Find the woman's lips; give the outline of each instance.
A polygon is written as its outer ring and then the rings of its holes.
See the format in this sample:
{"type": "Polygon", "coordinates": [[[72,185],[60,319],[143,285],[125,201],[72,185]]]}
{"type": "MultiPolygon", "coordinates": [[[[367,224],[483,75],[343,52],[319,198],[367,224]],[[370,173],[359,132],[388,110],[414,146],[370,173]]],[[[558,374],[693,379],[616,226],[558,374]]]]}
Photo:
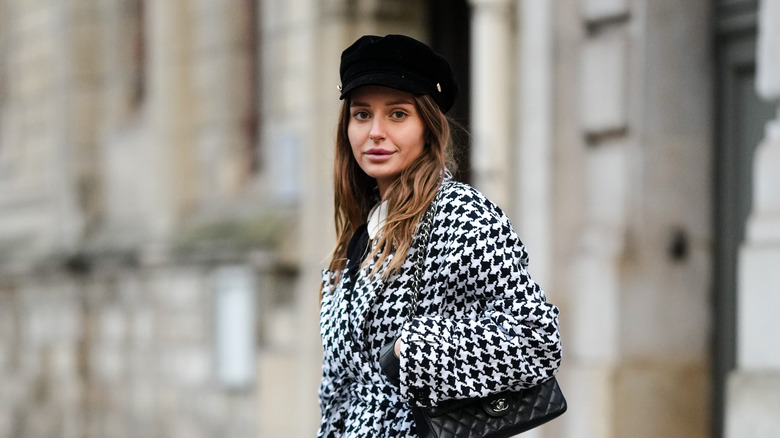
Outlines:
{"type": "Polygon", "coordinates": [[[372,161],[385,161],[389,159],[392,155],[392,151],[388,151],[383,149],[377,148],[372,148],[366,152],[367,158],[372,161]]]}

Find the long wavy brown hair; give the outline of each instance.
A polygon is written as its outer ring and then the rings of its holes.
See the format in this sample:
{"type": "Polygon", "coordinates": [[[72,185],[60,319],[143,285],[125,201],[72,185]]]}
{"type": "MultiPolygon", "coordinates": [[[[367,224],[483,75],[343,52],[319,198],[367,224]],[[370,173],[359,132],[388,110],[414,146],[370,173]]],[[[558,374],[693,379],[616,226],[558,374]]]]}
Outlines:
{"type": "MultiPolygon", "coordinates": [[[[450,119],[443,113],[433,99],[429,95],[414,96],[414,104],[424,126],[425,143],[421,156],[402,171],[398,178],[389,186],[385,198],[388,203],[388,214],[376,245],[366,259],[370,260],[378,254],[379,258],[371,274],[375,274],[389,255],[394,255],[383,274],[384,278],[400,268],[411,245],[419,220],[433,199],[446,169],[454,171],[455,163],[452,156],[450,119]]],[[[350,120],[350,99],[348,95],[343,104],[338,122],[335,146],[334,193],[335,221],[337,240],[328,269],[337,274],[335,282],[346,265],[347,259],[347,247],[352,236],[358,227],[365,222],[372,207],[379,201],[376,181],[362,171],[354,157],[348,137],[348,128],[350,120]]]]}

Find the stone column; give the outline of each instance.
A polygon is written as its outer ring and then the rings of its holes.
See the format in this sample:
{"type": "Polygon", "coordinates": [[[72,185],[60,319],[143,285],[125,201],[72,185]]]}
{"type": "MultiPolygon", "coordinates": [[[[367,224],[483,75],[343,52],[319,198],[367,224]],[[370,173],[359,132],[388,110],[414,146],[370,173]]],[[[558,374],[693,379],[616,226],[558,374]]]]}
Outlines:
{"type": "Polygon", "coordinates": [[[100,67],[96,39],[99,30],[98,23],[91,19],[97,10],[97,2],[83,2],[79,7],[63,4],[57,12],[66,18],[67,25],[61,27],[59,49],[63,51],[61,91],[64,105],[70,109],[57,118],[56,129],[59,134],[57,150],[52,156],[60,155],[68,158],[51,167],[53,175],[53,196],[56,206],[53,215],[56,219],[53,226],[58,237],[55,246],[67,250],[77,246],[82,234],[94,229],[99,217],[99,161],[97,153],[97,130],[99,114],[98,100],[101,96],[92,84],[98,80],[100,67]]]}
{"type": "MultiPolygon", "coordinates": [[[[313,111],[295,129],[302,129],[301,145],[302,149],[301,171],[302,189],[299,207],[300,220],[299,224],[301,260],[302,265],[297,292],[296,318],[298,363],[297,367],[298,399],[294,406],[299,412],[296,436],[304,437],[316,434],[320,417],[317,392],[320,383],[322,358],[319,336],[319,310],[318,289],[320,284],[322,263],[334,241],[332,221],[332,187],[331,183],[333,124],[322,121],[317,111],[313,111]]],[[[295,0],[292,11],[298,8],[309,12],[299,15],[300,35],[288,35],[292,39],[300,39],[301,56],[295,60],[293,68],[298,67],[303,73],[297,86],[303,98],[302,111],[314,101],[318,109],[322,108],[323,96],[333,96],[337,82],[333,76],[340,51],[332,52],[334,48],[321,41],[324,24],[319,22],[319,6],[315,0],[295,0]],[[329,61],[321,64],[325,57],[329,61]]],[[[325,110],[324,114],[338,114],[325,110]]]]}
{"type": "Polygon", "coordinates": [[[314,0],[278,0],[261,3],[262,66],[263,162],[270,165],[262,170],[273,198],[294,204],[298,218],[296,226],[295,257],[300,268],[295,286],[288,292],[294,295],[294,306],[283,330],[291,330],[284,338],[289,344],[284,351],[266,352],[261,362],[278,371],[275,375],[263,370],[270,381],[266,387],[260,387],[261,410],[259,422],[262,436],[310,437],[316,434],[320,417],[317,394],[320,381],[322,360],[318,324],[320,274],[334,242],[332,176],[333,142],[340,101],[337,92],[339,55],[350,39],[344,30],[348,9],[345,1],[321,2],[314,0]]]}
{"type": "Polygon", "coordinates": [[[193,48],[192,77],[193,109],[191,113],[194,120],[193,172],[190,197],[200,204],[218,202],[222,199],[239,196],[246,188],[254,161],[255,133],[253,129],[257,96],[254,45],[255,16],[249,2],[241,1],[214,2],[207,0],[197,0],[191,3],[193,10],[192,44],[193,48]]]}
{"type": "Polygon", "coordinates": [[[514,137],[518,139],[515,166],[518,175],[513,183],[514,210],[510,214],[517,230],[532,255],[532,266],[534,279],[546,288],[552,287],[551,263],[553,223],[552,217],[553,129],[553,101],[554,61],[553,4],[546,0],[518,0],[517,5],[518,27],[518,68],[514,80],[518,85],[518,114],[516,127],[513,131],[514,137]]]}
{"type": "Polygon", "coordinates": [[[190,60],[191,59],[188,2],[180,0],[169,1],[151,1],[147,3],[149,67],[147,77],[149,88],[147,107],[151,140],[142,145],[141,153],[147,161],[149,178],[144,183],[144,202],[151,235],[156,239],[167,239],[175,226],[179,210],[191,193],[187,183],[192,167],[190,149],[191,141],[189,129],[192,102],[189,93],[191,77],[190,60]]]}
{"type": "Polygon", "coordinates": [[[609,6],[610,2],[584,1],[579,3],[580,25],[589,30],[582,35],[572,78],[576,84],[576,101],[572,102],[579,131],[576,168],[578,173],[582,201],[580,214],[581,226],[572,245],[574,255],[570,267],[567,287],[569,294],[562,324],[564,339],[568,348],[564,356],[568,361],[562,369],[562,385],[566,385],[571,406],[578,406],[561,422],[564,437],[619,437],[615,430],[617,394],[615,380],[620,364],[621,307],[620,296],[624,281],[620,268],[629,220],[628,205],[630,197],[627,166],[632,139],[626,135],[629,123],[628,93],[631,74],[628,46],[629,40],[627,29],[631,12],[627,3],[609,6]]]}
{"type": "Polygon", "coordinates": [[[510,136],[514,94],[510,73],[515,64],[511,48],[512,34],[512,22],[511,3],[507,0],[471,0],[472,12],[472,120],[474,184],[502,208],[509,208],[510,178],[511,157],[510,152],[511,140],[510,136]]]}
{"type": "MultiPolygon", "coordinates": [[[[726,436],[732,438],[771,437],[780,436],[780,385],[780,332],[777,328],[777,311],[780,307],[780,189],[780,114],[767,124],[764,139],[758,148],[754,160],[754,183],[753,210],[748,220],[745,241],[741,249],[738,268],[737,367],[729,377],[727,403],[726,436]]],[[[757,69],[757,92],[765,100],[780,104],[780,28],[776,27],[780,19],[780,0],[763,0],[760,5],[757,69]]]]}

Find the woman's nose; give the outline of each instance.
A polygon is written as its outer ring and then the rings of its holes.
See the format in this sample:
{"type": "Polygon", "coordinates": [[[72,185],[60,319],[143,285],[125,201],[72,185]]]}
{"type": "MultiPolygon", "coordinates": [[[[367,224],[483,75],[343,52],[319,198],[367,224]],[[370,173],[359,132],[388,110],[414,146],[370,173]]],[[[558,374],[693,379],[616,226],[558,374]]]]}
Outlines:
{"type": "Polygon", "coordinates": [[[369,137],[372,141],[377,142],[385,137],[384,128],[382,122],[378,119],[374,119],[371,129],[369,133],[369,137]]]}

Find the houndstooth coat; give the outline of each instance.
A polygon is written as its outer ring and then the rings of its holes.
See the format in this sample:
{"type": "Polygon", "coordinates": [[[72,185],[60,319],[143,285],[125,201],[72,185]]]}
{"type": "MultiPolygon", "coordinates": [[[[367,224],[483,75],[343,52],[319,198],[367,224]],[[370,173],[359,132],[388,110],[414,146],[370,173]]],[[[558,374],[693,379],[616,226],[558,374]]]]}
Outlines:
{"type": "Polygon", "coordinates": [[[504,213],[475,189],[465,184],[447,181],[434,218],[430,241],[426,248],[425,265],[416,317],[409,323],[406,317],[410,294],[412,248],[399,273],[383,281],[380,275],[369,275],[373,262],[366,267],[344,270],[337,285],[332,283],[336,273],[324,270],[320,326],[324,353],[322,382],[319,393],[322,417],[318,437],[415,437],[416,431],[409,404],[429,406],[448,399],[477,397],[504,390],[527,387],[552,377],[557,371],[561,358],[557,308],[546,301],[544,293],[527,272],[527,253],[504,213]],[[400,387],[391,384],[381,371],[378,361],[381,347],[401,336],[402,340],[400,367],[400,387]]]}

